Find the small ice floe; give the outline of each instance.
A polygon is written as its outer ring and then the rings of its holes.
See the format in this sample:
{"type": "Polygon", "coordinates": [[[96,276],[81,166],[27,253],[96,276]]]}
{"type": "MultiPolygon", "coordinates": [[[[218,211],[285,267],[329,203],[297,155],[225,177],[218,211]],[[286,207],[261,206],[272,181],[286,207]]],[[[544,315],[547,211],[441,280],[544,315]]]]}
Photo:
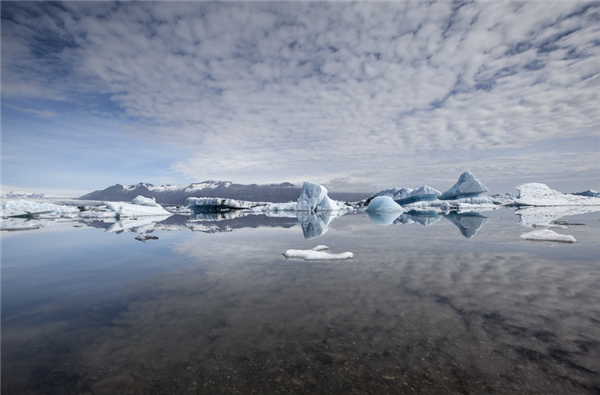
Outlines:
{"type": "Polygon", "coordinates": [[[135,237],[136,240],[141,241],[145,243],[147,239],[148,240],[155,240],[160,239],[156,236],[153,236],[144,234],[142,233],[135,237]]]}
{"type": "Polygon", "coordinates": [[[530,226],[537,228],[559,228],[566,229],[569,227],[565,225],[553,224],[533,224],[530,226]]]}
{"type": "Polygon", "coordinates": [[[309,250],[302,250],[288,249],[283,255],[287,258],[300,258],[306,260],[340,260],[349,259],[353,258],[353,252],[346,252],[338,254],[331,254],[324,251],[330,248],[323,245],[319,245],[309,250]]]}
{"type": "Polygon", "coordinates": [[[522,234],[520,237],[526,240],[541,241],[549,241],[562,242],[573,243],[577,241],[573,236],[560,234],[548,229],[541,229],[543,230],[538,230],[522,234]]]}

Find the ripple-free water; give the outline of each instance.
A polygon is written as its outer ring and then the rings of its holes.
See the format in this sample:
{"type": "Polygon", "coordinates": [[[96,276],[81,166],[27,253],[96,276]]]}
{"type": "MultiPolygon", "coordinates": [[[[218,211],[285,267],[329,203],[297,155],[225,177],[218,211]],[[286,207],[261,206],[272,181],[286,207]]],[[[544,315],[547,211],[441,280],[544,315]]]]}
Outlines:
{"type": "Polygon", "coordinates": [[[29,231],[2,233],[2,394],[211,394],[230,393],[383,394],[418,393],[441,394],[597,394],[600,390],[600,214],[596,212],[565,218],[586,224],[555,231],[575,236],[577,244],[523,241],[519,235],[533,229],[520,226],[511,209],[481,213],[489,219],[468,239],[452,218],[409,224],[378,226],[365,214],[348,214],[333,220],[323,236],[306,240],[302,228],[294,218],[268,218],[263,216],[225,221],[188,223],[180,216],[175,225],[157,225],[151,234],[160,238],[139,243],[132,232],[106,232],[112,225],[97,222],[77,229],[71,221],[29,231]],[[281,254],[288,249],[308,249],[320,244],[329,245],[331,253],[354,252],[354,259],[341,261],[286,260],[281,254]]]}

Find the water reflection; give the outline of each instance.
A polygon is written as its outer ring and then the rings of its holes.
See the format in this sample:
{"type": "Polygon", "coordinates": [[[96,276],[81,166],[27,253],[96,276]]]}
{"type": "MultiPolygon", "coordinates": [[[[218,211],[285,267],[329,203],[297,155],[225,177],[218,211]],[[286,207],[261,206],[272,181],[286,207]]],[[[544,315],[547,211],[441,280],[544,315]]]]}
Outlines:
{"type": "MultiPolygon", "coordinates": [[[[330,212],[283,211],[265,213],[239,210],[219,213],[211,212],[200,212],[187,215],[176,214],[169,216],[145,217],[121,219],[81,220],[85,224],[92,227],[103,229],[108,232],[120,233],[125,232],[150,233],[154,230],[179,230],[212,233],[230,232],[236,229],[277,226],[288,228],[299,224],[307,241],[327,234],[331,222],[347,213],[342,211],[330,212]]],[[[488,217],[477,211],[467,212],[454,211],[448,212],[432,210],[412,210],[399,215],[392,213],[367,213],[372,223],[384,226],[418,224],[428,228],[445,218],[457,227],[463,236],[469,239],[475,237],[477,233],[488,221],[488,217]]],[[[570,206],[566,207],[522,207],[515,210],[521,226],[531,227],[547,225],[565,216],[582,214],[600,211],[598,206],[570,206]]],[[[36,220],[35,224],[31,220],[11,218],[3,220],[3,229],[33,229],[53,224],[54,220],[36,220]]]]}
{"type": "Polygon", "coordinates": [[[444,218],[448,220],[458,227],[460,231],[463,236],[470,239],[474,237],[479,229],[481,229],[487,222],[489,218],[484,216],[477,212],[461,213],[451,212],[447,214],[442,214],[444,218]]]}
{"type": "MultiPolygon", "coordinates": [[[[513,221],[490,221],[473,216],[456,216],[433,227],[387,227],[369,226],[365,233],[365,215],[348,215],[328,224],[329,232],[321,236],[339,252],[351,247],[355,259],[338,263],[288,261],[279,254],[287,248],[312,246],[316,243],[303,240],[294,218],[289,228],[259,225],[254,231],[212,235],[190,232],[167,233],[168,226],[187,226],[189,218],[178,216],[164,220],[161,243],[123,246],[111,241],[114,255],[90,257],[90,266],[102,268],[112,257],[123,256],[126,261],[148,261],[158,254],[169,271],[134,278],[114,265],[105,270],[123,282],[122,294],[112,298],[101,292],[86,307],[55,306],[53,311],[39,311],[34,304],[21,307],[38,320],[34,323],[10,316],[11,309],[3,310],[2,393],[87,393],[109,378],[131,383],[131,394],[228,393],[358,393],[399,394],[403,393],[576,394],[598,394],[600,369],[600,297],[597,235],[598,223],[576,229],[582,233],[579,250],[561,248],[562,256],[536,245],[514,243],[522,229],[513,221]],[[454,220],[467,230],[469,225],[483,220],[490,232],[479,232],[476,249],[448,225],[454,220]],[[154,249],[150,257],[139,255],[150,247],[154,249]],[[164,234],[171,238],[162,245],[164,234]]],[[[65,250],[88,251],[88,244],[63,242],[65,250]]],[[[88,231],[104,240],[117,240],[114,235],[88,231]]],[[[80,256],[71,263],[72,269],[81,270],[80,256]]],[[[250,215],[236,221],[269,220],[250,215]]],[[[51,292],[59,292],[63,287],[50,284],[51,292]]],[[[66,269],[55,276],[71,275],[66,269]]],[[[3,257],[15,261],[13,252],[3,257]]]]}

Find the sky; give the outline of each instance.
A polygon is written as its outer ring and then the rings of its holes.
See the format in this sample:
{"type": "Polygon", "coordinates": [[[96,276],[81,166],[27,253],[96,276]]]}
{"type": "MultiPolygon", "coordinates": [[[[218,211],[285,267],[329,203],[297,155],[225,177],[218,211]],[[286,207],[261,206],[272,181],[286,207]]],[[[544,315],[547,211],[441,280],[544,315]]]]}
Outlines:
{"type": "Polygon", "coordinates": [[[1,116],[2,189],[77,196],[118,183],[186,184],[213,179],[245,184],[315,181],[336,192],[369,192],[390,187],[416,188],[426,184],[443,191],[452,186],[463,171],[469,170],[494,193],[515,192],[518,184],[539,181],[565,193],[600,188],[600,3],[580,2],[307,2],[1,2],[1,116]]]}

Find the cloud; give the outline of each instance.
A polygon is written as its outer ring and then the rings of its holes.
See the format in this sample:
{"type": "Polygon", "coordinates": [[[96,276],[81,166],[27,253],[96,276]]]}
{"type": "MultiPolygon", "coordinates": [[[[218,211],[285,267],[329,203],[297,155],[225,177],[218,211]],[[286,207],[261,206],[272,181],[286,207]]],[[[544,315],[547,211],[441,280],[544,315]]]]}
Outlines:
{"type": "Polygon", "coordinates": [[[597,137],[600,76],[598,33],[599,7],[593,3],[308,3],[110,3],[11,4],[3,9],[3,94],[6,99],[17,97],[44,97],[65,100],[95,92],[108,94],[134,122],[134,133],[159,141],[193,147],[197,154],[174,161],[170,169],[190,176],[265,181],[344,178],[368,168],[377,169],[389,179],[401,165],[408,166],[419,156],[435,162],[440,153],[455,154],[458,161],[472,153],[524,148],[555,139],[597,137]]]}

